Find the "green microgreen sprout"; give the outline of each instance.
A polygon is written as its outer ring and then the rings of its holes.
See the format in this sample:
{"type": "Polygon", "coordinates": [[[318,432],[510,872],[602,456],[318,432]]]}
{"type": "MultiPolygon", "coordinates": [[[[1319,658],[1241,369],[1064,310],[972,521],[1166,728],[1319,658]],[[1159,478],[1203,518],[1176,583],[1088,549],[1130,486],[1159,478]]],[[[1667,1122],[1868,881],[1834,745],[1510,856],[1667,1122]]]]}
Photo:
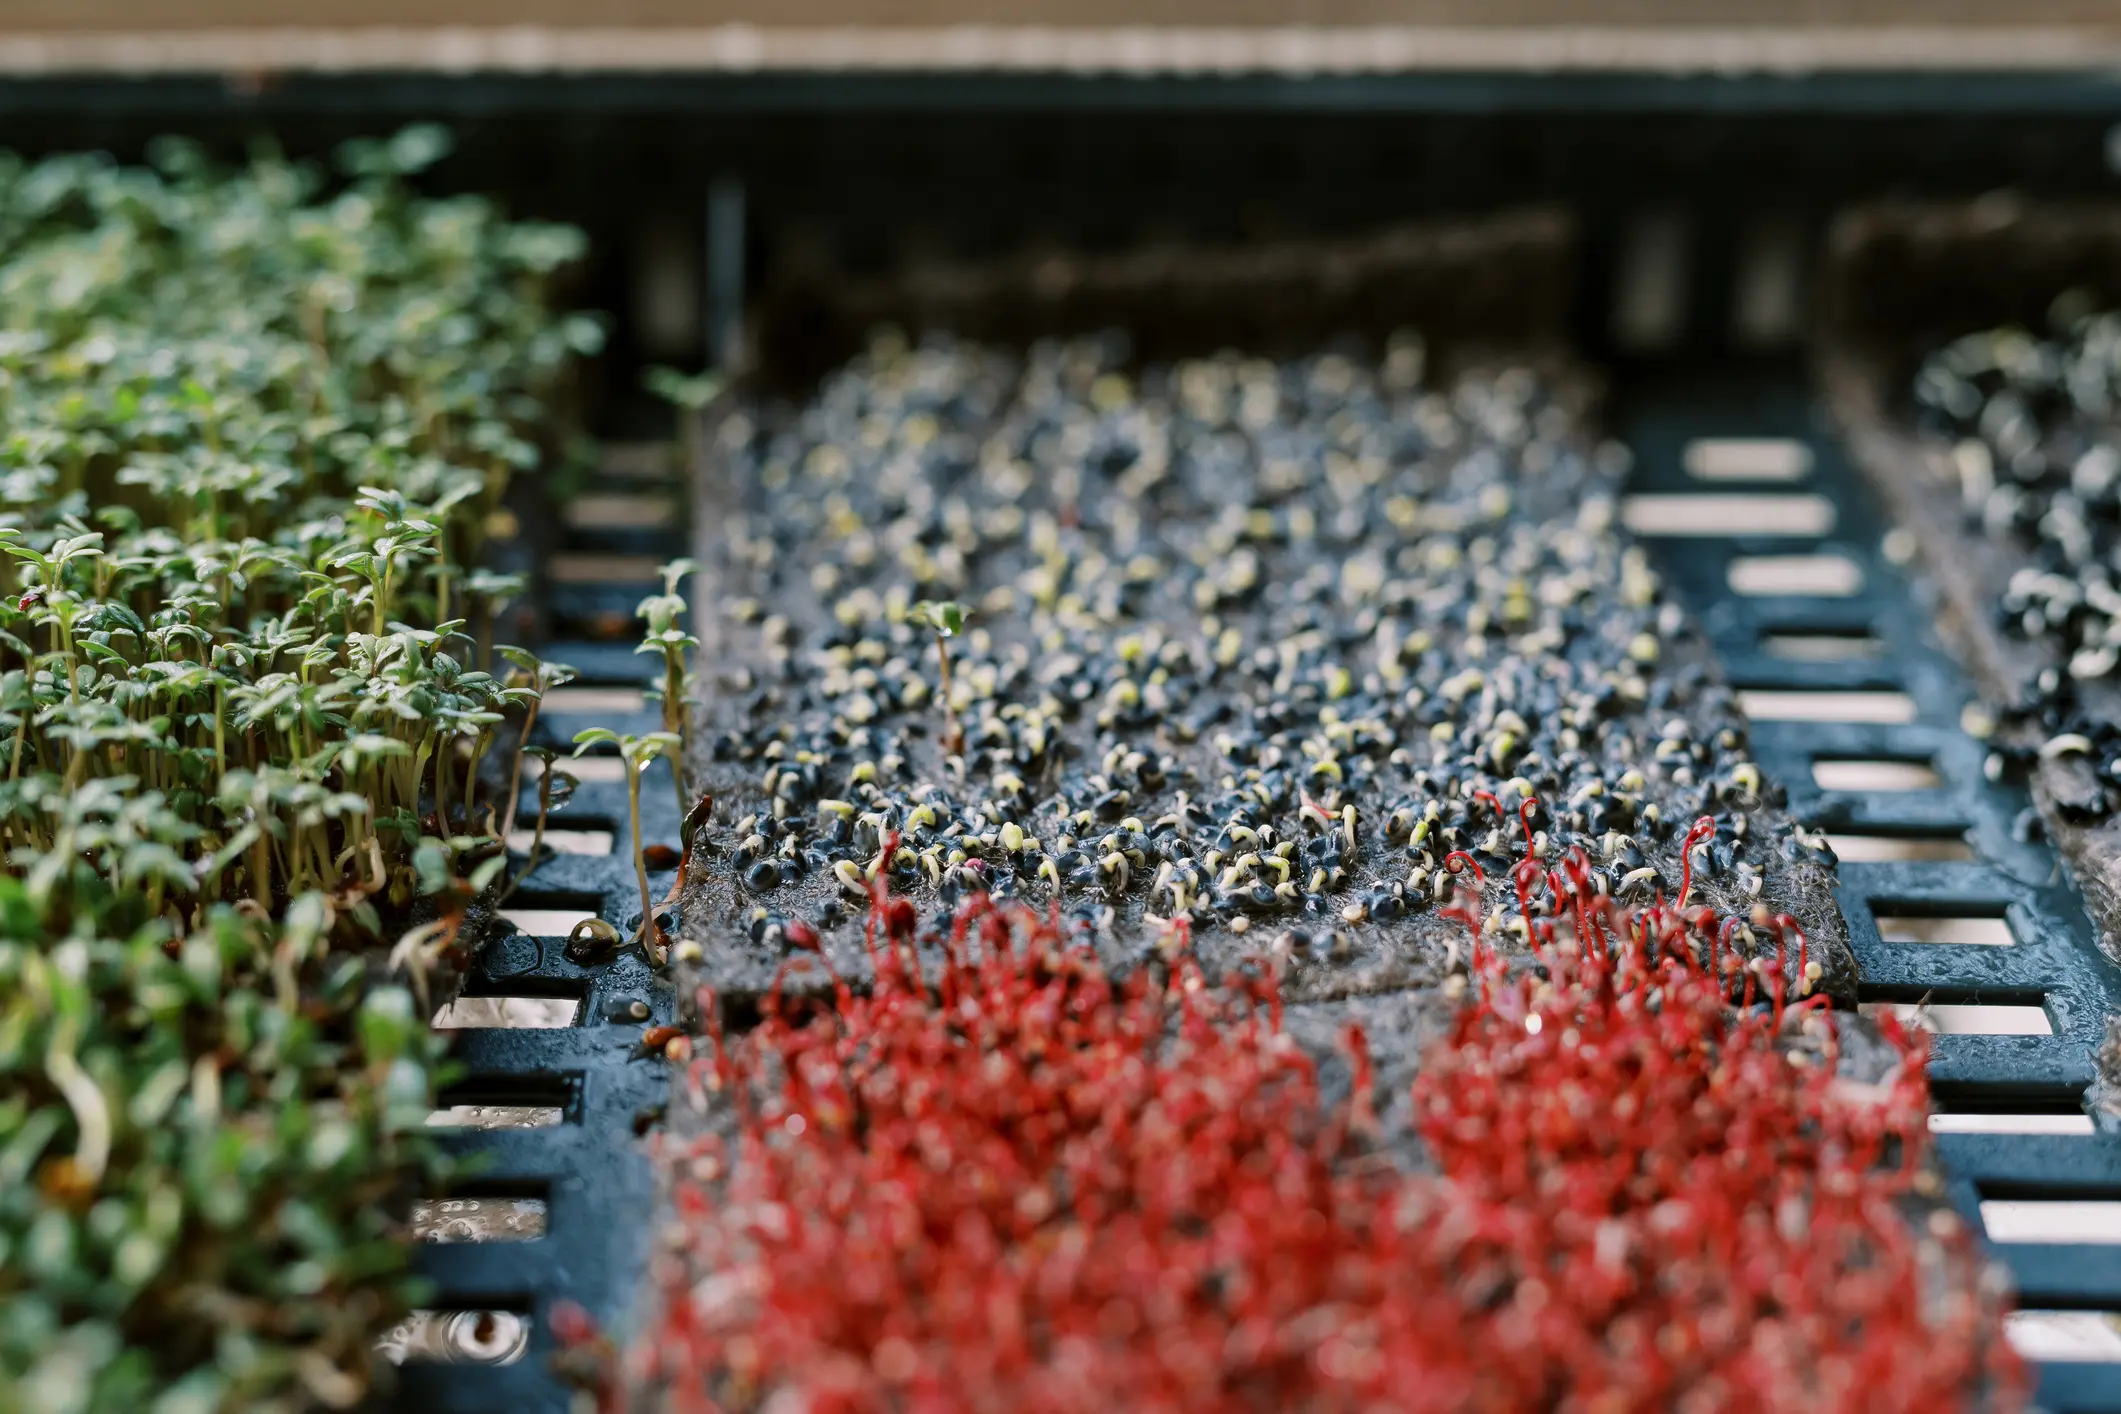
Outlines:
{"type": "Polygon", "coordinates": [[[549,817],[552,811],[562,808],[571,798],[578,785],[577,777],[555,768],[556,753],[552,748],[534,745],[522,748],[515,770],[520,773],[521,757],[527,756],[540,762],[538,782],[538,805],[530,848],[526,853],[526,865],[494,899],[492,907],[497,912],[545,858],[545,836],[549,817]]]}
{"type": "Polygon", "coordinates": [[[528,585],[528,576],[520,573],[503,574],[481,567],[472,570],[466,580],[466,589],[476,606],[478,662],[492,672],[497,649],[492,637],[507,605],[522,595],[528,585]]]}
{"type": "MultiPolygon", "coordinates": [[[[347,148],[338,173],[266,154],[231,172],[186,143],[156,143],[144,168],[87,155],[0,163],[0,523],[0,1253],[0,1389],[60,1390],[73,1408],[265,1409],[363,1403],[377,1334],[418,1298],[392,1206],[410,1183],[446,1184],[447,1166],[425,1127],[444,1053],[429,1029],[431,993],[468,959],[473,902],[501,888],[506,856],[493,816],[512,826],[521,754],[543,693],[568,673],[523,656],[497,677],[491,644],[500,608],[523,581],[478,568],[510,481],[567,439],[544,409],[600,335],[592,318],[553,311],[550,286],[585,244],[570,228],[511,221],[478,197],[423,197],[407,179],[447,151],[446,134],[427,126],[347,148]],[[510,808],[490,805],[505,774],[510,808]]],[[[548,772],[539,819],[564,793],[548,772]]]]}
{"type": "MultiPolygon", "coordinates": [[[[546,761],[548,777],[551,754],[529,746],[544,694],[575,680],[578,674],[570,665],[545,662],[523,649],[502,645],[498,650],[515,668],[508,678],[512,690],[519,681],[527,687],[526,716],[518,736],[518,747],[512,763],[500,836],[504,841],[513,835],[520,795],[523,759],[527,755],[535,755],[546,761]]],[[[542,838],[546,788],[542,786],[539,833],[542,838]]]]}
{"type": "Polygon", "coordinates": [[[922,600],[913,605],[906,616],[909,623],[930,628],[935,633],[938,658],[938,697],[945,719],[944,750],[951,755],[962,754],[964,742],[952,698],[951,668],[947,642],[963,630],[967,610],[959,602],[922,600]]]}
{"type": "Polygon", "coordinates": [[[683,748],[680,737],[672,732],[655,732],[642,735],[620,734],[602,727],[586,729],[575,736],[577,758],[583,755],[593,746],[612,743],[625,763],[633,857],[642,904],[641,930],[635,936],[644,940],[651,962],[660,967],[666,963],[667,957],[654,921],[655,908],[650,889],[640,817],[640,778],[659,756],[673,756],[683,748]]]}
{"type": "Polygon", "coordinates": [[[700,452],[702,413],[722,392],[726,380],[712,370],[689,375],[665,366],[652,366],[643,373],[643,384],[649,392],[672,404],[677,411],[680,454],[687,473],[695,466],[700,452]]]}
{"type": "Polygon", "coordinates": [[[660,699],[664,732],[678,736],[680,745],[671,762],[680,818],[692,804],[688,773],[691,743],[690,711],[685,692],[685,668],[688,651],[699,646],[699,640],[680,625],[688,606],[679,589],[681,582],[699,568],[691,559],[680,559],[661,566],[664,593],[641,600],[636,615],[647,622],[647,633],[635,652],[662,655],[665,675],[661,687],[651,691],[660,699]]]}

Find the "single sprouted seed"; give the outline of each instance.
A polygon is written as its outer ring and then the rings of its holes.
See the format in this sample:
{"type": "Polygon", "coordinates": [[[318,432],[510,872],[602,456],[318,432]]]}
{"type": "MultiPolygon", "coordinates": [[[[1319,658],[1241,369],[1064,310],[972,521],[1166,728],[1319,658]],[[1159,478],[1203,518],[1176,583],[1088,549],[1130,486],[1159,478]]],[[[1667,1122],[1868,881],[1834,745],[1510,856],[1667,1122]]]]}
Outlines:
{"type": "Polygon", "coordinates": [[[642,911],[641,925],[635,940],[642,940],[651,962],[659,968],[667,963],[667,950],[660,945],[653,918],[655,907],[650,888],[640,817],[640,778],[657,757],[675,753],[681,745],[678,735],[664,731],[641,735],[619,734],[602,727],[586,729],[575,736],[577,758],[598,744],[615,744],[626,765],[631,837],[642,911]]]}
{"type": "Polygon", "coordinates": [[[698,568],[692,560],[682,558],[661,566],[664,593],[642,600],[636,615],[648,622],[648,632],[635,653],[661,655],[664,663],[664,684],[653,693],[660,697],[664,732],[678,736],[680,745],[672,761],[678,811],[682,819],[691,801],[688,770],[691,743],[690,710],[685,693],[685,669],[688,652],[699,647],[699,639],[684,630],[681,621],[688,608],[678,586],[698,568]]]}
{"type": "MultiPolygon", "coordinates": [[[[565,772],[556,771],[553,764],[557,754],[549,747],[529,746],[520,753],[540,761],[541,767],[538,784],[539,802],[531,845],[524,868],[509,882],[494,901],[493,907],[497,912],[544,859],[544,839],[550,812],[563,806],[572,795],[578,784],[577,778],[565,772]]],[[[504,846],[509,834],[504,832],[502,838],[504,846]]]]}
{"type": "MultiPolygon", "coordinates": [[[[575,680],[578,672],[569,665],[545,662],[523,649],[502,645],[498,650],[517,670],[510,674],[510,691],[527,693],[525,719],[517,738],[518,746],[513,758],[500,837],[505,841],[514,829],[519,802],[523,760],[526,754],[540,754],[529,746],[545,693],[575,680]],[[514,682],[519,673],[528,680],[520,687],[514,682]]],[[[542,757],[550,767],[551,753],[546,751],[542,757]]]]}
{"type": "Polygon", "coordinates": [[[967,610],[958,602],[922,600],[911,607],[907,616],[907,622],[932,629],[935,634],[938,657],[938,697],[945,719],[944,750],[951,755],[961,755],[964,741],[952,699],[951,668],[948,641],[962,631],[967,610]]]}

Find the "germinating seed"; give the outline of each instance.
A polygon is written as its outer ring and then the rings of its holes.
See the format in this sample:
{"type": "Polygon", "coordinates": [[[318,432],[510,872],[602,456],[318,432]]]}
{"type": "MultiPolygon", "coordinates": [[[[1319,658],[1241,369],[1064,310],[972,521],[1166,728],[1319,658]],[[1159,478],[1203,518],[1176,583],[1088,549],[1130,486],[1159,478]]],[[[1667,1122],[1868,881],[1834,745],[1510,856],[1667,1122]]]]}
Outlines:
{"type": "MultiPolygon", "coordinates": [[[[2003,637],[2045,648],[2051,667],[2020,689],[2020,696],[1968,729],[1993,741],[2003,771],[2067,751],[2079,740],[2103,762],[2113,759],[2121,737],[2112,717],[2121,659],[2121,581],[2115,572],[2121,521],[2121,312],[2097,310],[2080,290],[2056,299],[2045,335],[2014,327],[1972,333],[1937,350],[1921,365],[1913,389],[1919,425],[1950,440],[1966,530],[2009,547],[2019,562],[1995,600],[1993,626],[2003,637]]],[[[2121,800],[2121,776],[2100,763],[2053,787],[2064,814],[2081,822],[2105,818],[2121,800]]]]}
{"type": "MultiPolygon", "coordinates": [[[[1298,998],[1435,979],[1450,963],[1440,901],[1454,851],[1483,865],[1495,906],[1518,911],[1506,870],[1526,839],[1544,862],[1625,834],[1636,857],[1600,886],[1674,890],[1685,826],[1709,814],[1721,854],[1695,874],[1696,899],[1737,904],[1743,859],[1813,936],[1835,988],[1851,978],[1825,891],[1827,858],[1796,845],[1775,788],[1751,765],[1743,721],[1645,557],[1616,530],[1616,473],[1582,441],[1572,387],[1511,366],[1429,386],[1398,363],[1327,353],[1280,363],[1229,355],[1130,369],[1119,337],[1040,343],[1021,356],[935,336],[915,345],[887,331],[799,406],[756,399],[722,422],[716,454],[741,492],[712,574],[718,596],[774,604],[778,631],[732,628],[724,652],[756,686],[711,705],[694,774],[732,817],[757,813],[757,851],[800,863],[795,871],[760,870],[741,830],[702,870],[690,925],[716,987],[760,991],[782,962],[729,924],[739,897],[791,918],[885,880],[943,935],[952,909],[975,892],[1048,904],[1122,965],[1176,913],[1207,960],[1235,963],[1251,922],[1340,924],[1349,943],[1291,985],[1298,998]]],[[[866,966],[858,929],[827,934],[826,955],[844,973],[866,966]]]]}

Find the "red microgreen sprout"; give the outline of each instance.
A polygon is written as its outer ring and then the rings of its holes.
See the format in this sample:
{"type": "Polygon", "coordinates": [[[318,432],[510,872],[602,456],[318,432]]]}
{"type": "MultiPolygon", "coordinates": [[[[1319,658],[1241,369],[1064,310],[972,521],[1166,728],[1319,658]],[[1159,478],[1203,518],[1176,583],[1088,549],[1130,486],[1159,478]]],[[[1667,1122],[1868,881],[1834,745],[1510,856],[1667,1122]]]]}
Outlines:
{"type": "Polygon", "coordinates": [[[1712,817],[1704,815],[1696,820],[1684,838],[1681,851],[1682,885],[1677,906],[1684,910],[1689,900],[1692,883],[1692,855],[1696,846],[1713,837],[1716,827],[1712,817]]]}
{"type": "MultiPolygon", "coordinates": [[[[662,1323],[629,1357],[633,1385],[728,1408],[1168,1410],[1427,1408],[1678,1408],[1705,1392],[1743,1409],[1863,1411],[1880,1407],[1877,1371],[1894,1370],[1892,1410],[1955,1407],[1976,1390],[2003,1408],[2022,1402],[2025,1386],[1967,1226],[1940,1212],[1918,1233],[1896,1211],[1925,1179],[1923,1050],[1888,1026],[1897,1066],[1875,1100],[1837,1084],[1832,1023],[1815,998],[1801,1009],[1827,1021],[1820,1064],[1792,1065],[1786,1014],[1729,1005],[1716,967],[1736,921],[1660,904],[1629,908],[1592,889],[1587,861],[1576,850],[1546,878],[1584,966],[1569,966],[1553,928],[1530,933],[1548,977],[1494,972],[1424,1059],[1402,1117],[1373,1103],[1377,1074],[1360,1024],[1340,1029],[1349,1098],[1326,1107],[1311,1059],[1282,1032],[1272,972],[1240,972],[1212,985],[1189,948],[1160,985],[1152,968],[1116,982],[1052,915],[975,896],[958,904],[943,934],[941,977],[925,978],[881,869],[871,911],[873,986],[824,1013],[769,996],[761,1025],[691,1062],[694,1086],[732,1106],[735,1142],[710,1131],[672,1156],[680,1176],[662,1323]],[[1399,1168],[1388,1147],[1409,1122],[1436,1163],[1434,1174],[1399,1168]]],[[[1478,925],[1478,861],[1458,851],[1445,867],[1472,876],[1457,904],[1478,925]]]]}

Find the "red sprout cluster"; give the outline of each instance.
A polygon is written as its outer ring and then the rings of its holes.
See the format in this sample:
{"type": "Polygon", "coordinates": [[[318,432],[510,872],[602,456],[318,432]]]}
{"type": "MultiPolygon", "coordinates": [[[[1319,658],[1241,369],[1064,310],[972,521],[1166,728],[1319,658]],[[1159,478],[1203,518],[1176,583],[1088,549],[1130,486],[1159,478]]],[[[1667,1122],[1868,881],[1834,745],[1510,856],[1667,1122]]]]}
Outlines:
{"type": "Polygon", "coordinates": [[[1415,1124],[1448,1189],[1432,1240],[1451,1249],[1447,1269],[1482,1283],[1484,1361],[1504,1361],[1528,1381],[1514,1407],[1571,1409],[1898,1410],[2019,1407],[2025,1396],[2023,1371],[2001,1336],[2001,1311],[1964,1224],[1924,1203],[1928,1094],[1924,1049],[1889,1019],[1881,1021],[1896,1061],[1890,1073],[1868,1085],[1837,1077],[1837,1035],[1825,996],[1804,996],[1808,959],[1802,932],[1783,914],[1750,920],[1774,945],[1749,964],[1734,942],[1749,920],[1717,920],[1712,910],[1676,904],[1625,909],[1591,887],[1585,861],[1575,855],[1550,872],[1528,859],[1513,872],[1536,969],[1509,971],[1493,948],[1479,954],[1480,997],[1426,1056],[1414,1087],[1415,1124]]]}
{"type": "Polygon", "coordinates": [[[1898,1068],[1874,1086],[1837,1081],[1834,1031],[1822,997],[1790,1001],[1778,961],[1747,964],[1709,908],[1622,907],[1593,889],[1580,856],[1544,870],[1528,848],[1514,878],[1528,953],[1514,970],[1487,935],[1477,862],[1452,911],[1472,930],[1474,991],[1448,1038],[1425,1056],[1412,1111],[1437,1173],[1406,1172],[1379,1146],[1371,1067],[1360,1029],[1345,1035],[1356,1083],[1347,1105],[1326,1105],[1313,1064],[1284,1031],[1271,977],[1207,984],[1188,952],[1117,982],[1047,916],[979,897],[957,909],[939,974],[924,978],[914,950],[915,916],[878,886],[867,937],[875,982],[861,995],[833,976],[831,1004],[796,1004],[775,991],[757,1028],[700,1046],[688,1082],[723,1097],[734,1124],[669,1152],[677,1220],[656,1269],[663,1315],[629,1353],[625,1383],[674,1414],[741,1409],[1066,1414],[1094,1411],[1920,1410],[2019,1406],[2025,1388],[1968,1232],[1946,1212],[1922,1212],[1927,1083],[1920,1048],[1889,1026],[1898,1068]]]}

